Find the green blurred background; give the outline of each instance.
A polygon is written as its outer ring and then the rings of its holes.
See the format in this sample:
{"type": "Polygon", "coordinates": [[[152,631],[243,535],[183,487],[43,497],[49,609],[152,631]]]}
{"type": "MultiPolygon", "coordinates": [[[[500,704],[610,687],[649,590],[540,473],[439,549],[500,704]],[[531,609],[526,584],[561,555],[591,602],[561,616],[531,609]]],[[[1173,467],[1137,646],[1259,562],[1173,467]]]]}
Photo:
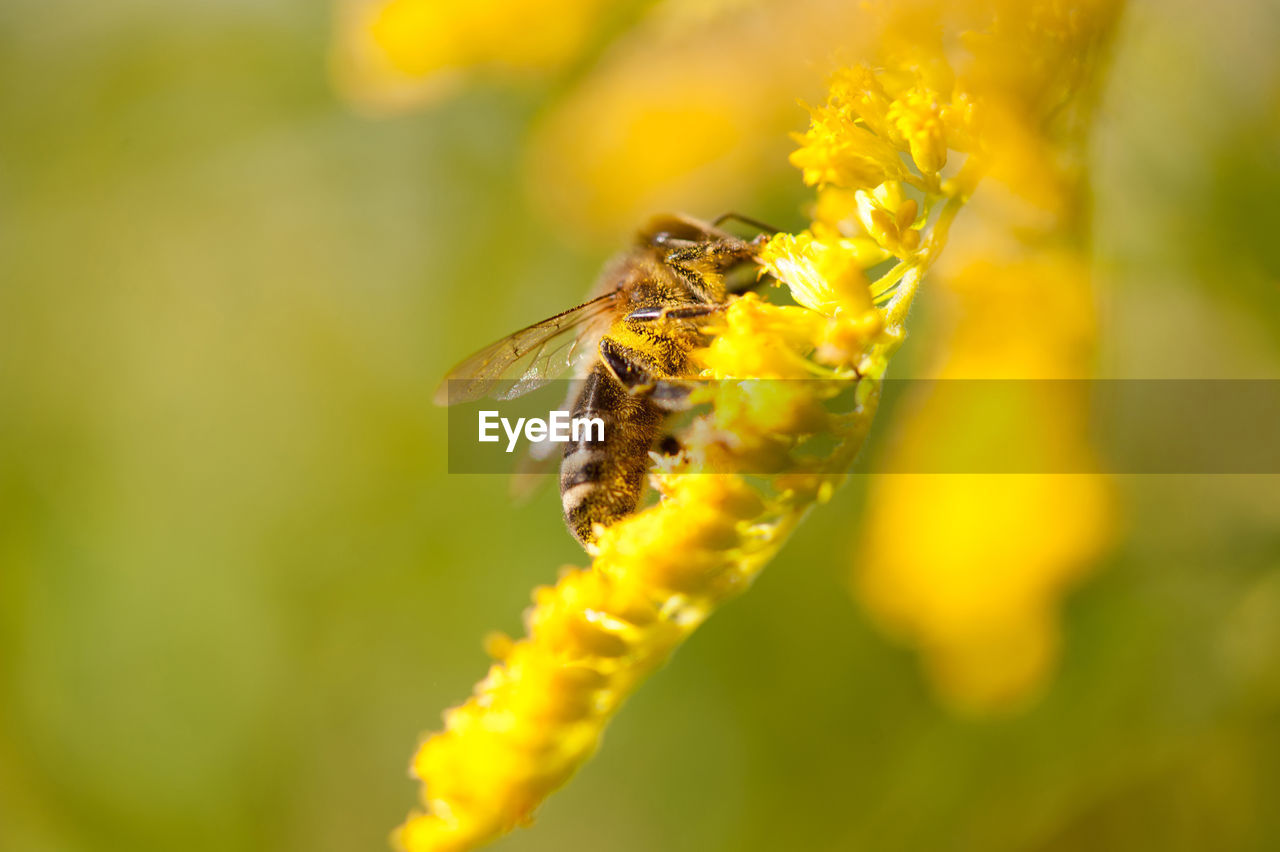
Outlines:
{"type": "MultiPolygon", "coordinates": [[[[486,668],[479,639],[490,629],[516,631],[531,588],[584,557],[562,527],[553,488],[526,505],[510,505],[503,477],[445,475],[445,414],[428,402],[438,378],[461,353],[576,301],[613,245],[577,239],[529,212],[520,151],[529,124],[555,92],[484,87],[409,117],[364,119],[337,99],[326,73],[331,11],[317,2],[66,3],[6,0],[0,14],[0,848],[7,850],[379,850],[417,798],[405,770],[416,741],[486,668]]],[[[1126,532],[1099,572],[1067,601],[1064,660],[1045,696],[1025,713],[988,720],[961,719],[936,703],[912,654],[883,639],[845,590],[865,481],[861,476],[809,520],[751,592],[717,616],[638,694],[609,731],[602,752],[502,850],[872,849],[877,850],[1280,849],[1280,484],[1275,477],[1120,477],[1126,532]]],[[[1134,5],[1121,34],[1092,154],[1104,372],[1139,377],[1280,377],[1280,61],[1280,12],[1265,0],[1204,11],[1191,3],[1134,5]]],[[[805,191],[782,161],[730,204],[792,224],[805,191]]],[[[928,293],[913,343],[928,336],[928,293]]]]}

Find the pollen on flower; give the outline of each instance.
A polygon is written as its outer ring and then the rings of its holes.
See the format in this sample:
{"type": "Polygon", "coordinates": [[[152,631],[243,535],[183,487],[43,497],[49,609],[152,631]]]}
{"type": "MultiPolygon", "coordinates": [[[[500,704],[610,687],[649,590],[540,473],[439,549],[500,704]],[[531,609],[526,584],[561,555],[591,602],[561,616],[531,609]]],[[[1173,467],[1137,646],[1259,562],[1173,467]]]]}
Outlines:
{"type": "Polygon", "coordinates": [[[818,329],[820,318],[811,311],[788,306],[777,306],[766,302],[752,292],[732,303],[724,313],[723,320],[708,327],[714,338],[707,348],[694,352],[694,360],[709,371],[710,377],[724,379],[748,377],[770,379],[804,378],[812,375],[812,365],[804,356],[812,346],[813,335],[818,329]]]}
{"type": "Polygon", "coordinates": [[[801,170],[805,184],[820,187],[830,185],[852,188],[873,187],[887,180],[904,177],[904,171],[900,159],[891,144],[854,121],[839,103],[814,110],[810,130],[795,138],[802,146],[790,156],[791,163],[801,170]]]}
{"type": "Polygon", "coordinates": [[[900,183],[891,181],[884,183],[872,190],[860,190],[855,193],[856,217],[867,233],[888,253],[904,258],[916,251],[920,245],[919,231],[915,229],[919,208],[915,199],[905,197],[900,183]]]}
{"type": "Polygon", "coordinates": [[[856,243],[848,245],[842,240],[827,242],[816,239],[807,231],[797,235],[779,234],[772,238],[760,252],[761,267],[787,285],[794,299],[808,309],[829,317],[841,314],[847,319],[853,314],[870,310],[872,306],[868,282],[864,272],[869,257],[863,246],[856,243]]]}
{"type": "Polygon", "coordinates": [[[973,131],[972,99],[960,88],[943,93],[923,81],[924,68],[950,81],[951,73],[938,74],[936,70],[947,65],[943,56],[926,65],[914,65],[880,73],[865,65],[842,70],[833,76],[827,104],[813,109],[810,129],[796,139],[802,146],[792,154],[792,163],[801,168],[807,184],[871,190],[888,181],[910,181],[924,188],[934,188],[948,160],[947,149],[967,150],[973,131]],[[902,154],[909,156],[918,174],[913,175],[902,163],[902,154]]]}
{"type": "Polygon", "coordinates": [[[939,172],[947,163],[947,134],[944,120],[942,99],[937,92],[927,89],[916,87],[908,90],[891,104],[886,116],[898,135],[907,142],[913,160],[923,172],[939,172]]]}
{"type": "Polygon", "coordinates": [[[860,220],[858,205],[858,190],[829,186],[819,190],[812,212],[812,222],[809,231],[816,240],[825,243],[839,242],[842,251],[846,252],[863,268],[870,268],[891,256],[875,239],[868,235],[860,220]]]}
{"type": "Polygon", "coordinates": [[[819,241],[806,231],[798,235],[779,234],[762,249],[761,266],[787,285],[796,301],[827,318],[810,337],[818,363],[837,368],[858,366],[860,358],[879,337],[884,328],[884,315],[874,307],[869,286],[864,270],[883,256],[879,251],[867,251],[865,244],[855,240],[819,241]]]}

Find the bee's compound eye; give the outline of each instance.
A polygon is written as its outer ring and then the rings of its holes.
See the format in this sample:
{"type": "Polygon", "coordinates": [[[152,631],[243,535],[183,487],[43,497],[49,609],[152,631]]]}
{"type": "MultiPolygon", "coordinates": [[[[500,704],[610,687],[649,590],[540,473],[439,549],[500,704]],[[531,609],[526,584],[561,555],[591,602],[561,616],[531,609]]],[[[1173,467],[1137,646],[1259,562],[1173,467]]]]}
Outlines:
{"type": "Polygon", "coordinates": [[[640,230],[638,235],[642,244],[656,245],[669,244],[674,241],[702,242],[713,235],[711,226],[681,215],[668,214],[654,217],[640,230]]]}

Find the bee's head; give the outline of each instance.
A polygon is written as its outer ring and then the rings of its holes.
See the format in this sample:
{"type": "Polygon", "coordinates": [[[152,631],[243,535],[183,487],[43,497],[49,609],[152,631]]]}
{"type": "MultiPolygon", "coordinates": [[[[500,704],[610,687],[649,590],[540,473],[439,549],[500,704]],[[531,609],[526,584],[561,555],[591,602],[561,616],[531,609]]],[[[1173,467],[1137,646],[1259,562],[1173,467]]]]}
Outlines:
{"type": "Polygon", "coordinates": [[[654,217],[641,229],[638,235],[639,242],[643,245],[660,245],[673,240],[693,242],[701,242],[725,238],[729,235],[709,223],[681,214],[663,214],[654,217]]]}

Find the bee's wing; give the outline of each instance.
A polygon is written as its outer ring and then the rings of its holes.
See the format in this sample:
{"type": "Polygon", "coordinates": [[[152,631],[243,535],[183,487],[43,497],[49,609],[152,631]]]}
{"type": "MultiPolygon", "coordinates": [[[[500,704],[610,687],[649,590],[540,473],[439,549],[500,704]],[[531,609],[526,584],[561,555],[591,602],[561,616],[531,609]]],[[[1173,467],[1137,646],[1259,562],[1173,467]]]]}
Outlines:
{"type": "Polygon", "coordinates": [[[611,315],[619,291],[612,291],[516,332],[479,351],[456,366],[445,377],[434,396],[435,404],[448,405],[472,401],[487,396],[502,400],[511,399],[531,391],[560,375],[580,358],[590,355],[592,334],[601,330],[611,315]]]}
{"type": "MultiPolygon", "coordinates": [[[[551,440],[546,440],[528,443],[527,449],[517,463],[511,478],[509,491],[512,498],[519,503],[527,502],[555,470],[559,461],[558,456],[563,455],[563,447],[551,440]]],[[[582,389],[583,381],[575,378],[569,385],[566,397],[561,407],[565,410],[571,410],[582,389]]]]}

